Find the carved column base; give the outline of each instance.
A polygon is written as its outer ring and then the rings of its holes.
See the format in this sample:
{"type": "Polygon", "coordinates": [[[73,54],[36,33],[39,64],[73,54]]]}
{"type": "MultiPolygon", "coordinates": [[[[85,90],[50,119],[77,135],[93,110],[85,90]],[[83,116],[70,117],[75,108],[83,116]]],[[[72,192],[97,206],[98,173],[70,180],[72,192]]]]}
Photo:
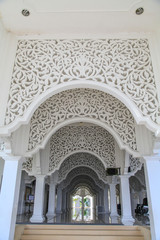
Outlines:
{"type": "Polygon", "coordinates": [[[56,214],[54,213],[48,213],[46,214],[47,220],[47,222],[50,223],[54,223],[55,222],[55,218],[56,214]]]}
{"type": "Polygon", "coordinates": [[[122,224],[129,226],[132,226],[134,224],[135,220],[132,216],[130,216],[126,217],[128,216],[123,217],[122,215],[121,220],[122,224]]]}
{"type": "Polygon", "coordinates": [[[45,217],[43,216],[34,216],[34,215],[30,218],[30,222],[33,223],[41,223],[45,221],[45,217]]]}

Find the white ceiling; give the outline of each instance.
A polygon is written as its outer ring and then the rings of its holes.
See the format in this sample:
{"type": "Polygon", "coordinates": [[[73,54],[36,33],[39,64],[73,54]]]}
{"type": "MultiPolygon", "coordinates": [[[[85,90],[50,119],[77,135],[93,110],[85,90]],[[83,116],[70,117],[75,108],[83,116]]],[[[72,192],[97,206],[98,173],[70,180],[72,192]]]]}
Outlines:
{"type": "Polygon", "coordinates": [[[158,29],[160,24],[160,0],[0,0],[0,15],[6,29],[17,34],[44,34],[67,35],[78,35],[83,36],[90,35],[97,35],[119,32],[139,32],[154,31],[158,29]],[[134,11],[139,7],[144,7],[144,14],[137,16],[134,11]],[[20,13],[24,9],[28,9],[30,12],[30,16],[25,17],[20,13]]]}

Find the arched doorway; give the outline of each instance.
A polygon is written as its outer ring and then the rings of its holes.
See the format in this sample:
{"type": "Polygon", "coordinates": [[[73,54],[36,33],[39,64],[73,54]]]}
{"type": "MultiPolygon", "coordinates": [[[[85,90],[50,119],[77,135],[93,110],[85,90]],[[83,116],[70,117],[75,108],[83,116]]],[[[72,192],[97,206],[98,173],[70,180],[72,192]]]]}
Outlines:
{"type": "Polygon", "coordinates": [[[94,196],[92,192],[86,186],[82,186],[78,188],[77,188],[74,194],[71,199],[72,203],[72,222],[89,223],[93,222],[95,217],[94,216],[95,197],[94,196]]]}

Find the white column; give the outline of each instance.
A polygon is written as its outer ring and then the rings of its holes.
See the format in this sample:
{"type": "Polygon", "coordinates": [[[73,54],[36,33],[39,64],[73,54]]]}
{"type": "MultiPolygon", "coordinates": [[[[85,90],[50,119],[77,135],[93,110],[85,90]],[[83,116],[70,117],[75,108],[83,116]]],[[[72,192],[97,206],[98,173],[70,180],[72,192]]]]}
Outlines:
{"type": "Polygon", "coordinates": [[[58,213],[62,213],[62,189],[60,185],[59,184],[57,191],[57,205],[56,212],[58,213]]]}
{"type": "Polygon", "coordinates": [[[124,225],[133,225],[134,221],[135,221],[133,217],[132,218],[131,207],[131,200],[130,195],[129,180],[129,176],[127,175],[121,175],[120,177],[120,181],[121,197],[121,220],[124,225]]]}
{"type": "Polygon", "coordinates": [[[109,208],[108,195],[108,188],[109,188],[108,184],[105,185],[104,194],[104,205],[105,213],[109,213],[109,208]]]}
{"type": "Polygon", "coordinates": [[[159,198],[160,188],[160,156],[153,156],[149,157],[144,157],[144,162],[145,176],[147,189],[147,193],[149,209],[150,223],[152,240],[160,240],[160,202],[159,198]]]}
{"type": "Polygon", "coordinates": [[[143,204],[143,199],[144,199],[143,195],[143,191],[142,190],[138,193],[139,199],[139,204],[143,204]]]}
{"type": "Polygon", "coordinates": [[[110,216],[114,216],[114,217],[118,216],[117,209],[116,194],[116,184],[112,183],[110,185],[109,183],[110,191],[110,216]]]}
{"type": "Polygon", "coordinates": [[[135,197],[135,193],[133,189],[131,189],[131,206],[132,212],[132,216],[135,216],[135,210],[137,203],[135,197]]]}
{"type": "Polygon", "coordinates": [[[43,213],[44,202],[45,186],[45,175],[36,175],[36,185],[35,192],[34,207],[33,214],[31,218],[30,219],[31,222],[39,222],[39,223],[44,221],[45,219],[43,213]]]}
{"type": "Polygon", "coordinates": [[[50,180],[49,193],[49,197],[48,208],[47,217],[50,222],[51,219],[52,221],[55,215],[55,199],[56,183],[55,184],[54,180],[51,175],[50,180]]]}
{"type": "Polygon", "coordinates": [[[5,157],[5,163],[4,167],[2,184],[0,198],[0,240],[13,240],[14,238],[15,225],[16,221],[17,208],[19,193],[21,174],[21,170],[22,164],[21,157],[17,156],[9,156],[5,157]]]}
{"type": "Polygon", "coordinates": [[[25,209],[24,199],[25,195],[25,185],[24,172],[22,172],[21,180],[20,189],[19,198],[18,205],[18,209],[17,214],[23,214],[25,209]]]}
{"type": "Polygon", "coordinates": [[[63,199],[62,203],[63,207],[62,208],[65,213],[67,208],[66,204],[66,200],[67,196],[66,198],[67,194],[66,191],[63,191],[63,195],[62,193],[63,199]]]}

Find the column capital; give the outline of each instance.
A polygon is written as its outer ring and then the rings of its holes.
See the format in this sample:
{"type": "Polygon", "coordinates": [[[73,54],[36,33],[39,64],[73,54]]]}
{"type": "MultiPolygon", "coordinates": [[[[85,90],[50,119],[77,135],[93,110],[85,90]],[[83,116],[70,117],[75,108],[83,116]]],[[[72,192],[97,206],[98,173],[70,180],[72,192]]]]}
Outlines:
{"type": "Polygon", "coordinates": [[[22,161],[23,162],[24,161],[24,157],[22,156],[16,156],[9,154],[4,153],[6,152],[0,152],[0,157],[2,157],[4,161],[22,161]]]}
{"type": "Polygon", "coordinates": [[[35,178],[38,179],[43,179],[47,176],[46,175],[38,174],[33,176],[37,177],[35,178]]]}
{"type": "Polygon", "coordinates": [[[50,175],[50,183],[52,183],[57,184],[58,182],[58,171],[55,172],[50,175]]]}
{"type": "Polygon", "coordinates": [[[110,186],[116,186],[118,184],[116,183],[110,183],[108,184],[110,188],[110,186]]]}
{"type": "Polygon", "coordinates": [[[123,175],[119,175],[119,177],[120,179],[132,177],[131,176],[130,174],[125,174],[123,175]]]}
{"type": "Polygon", "coordinates": [[[109,184],[107,184],[109,183],[105,184],[105,189],[108,189],[109,188],[109,184]]]}

